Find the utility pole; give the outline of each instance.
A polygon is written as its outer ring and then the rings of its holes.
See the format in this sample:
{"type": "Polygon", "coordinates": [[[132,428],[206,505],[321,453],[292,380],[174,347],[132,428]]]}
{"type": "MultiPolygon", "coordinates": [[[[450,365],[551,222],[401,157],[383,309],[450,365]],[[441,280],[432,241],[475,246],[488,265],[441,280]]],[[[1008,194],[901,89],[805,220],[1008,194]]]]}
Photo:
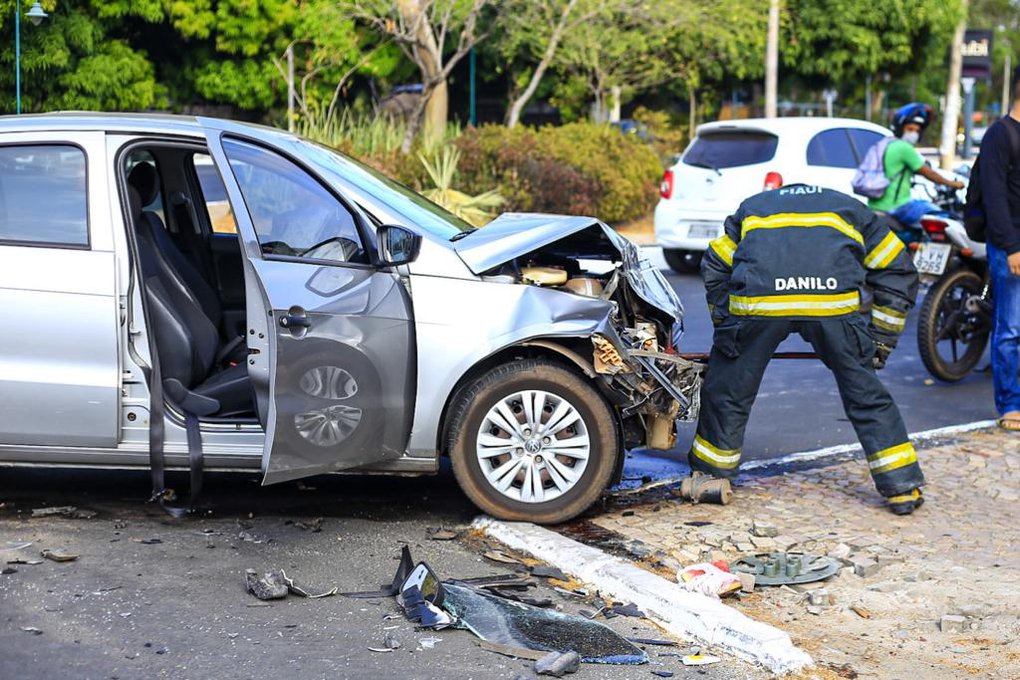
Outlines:
{"type": "Polygon", "coordinates": [[[968,0],[960,0],[962,16],[955,30],[950,50],[949,78],[947,83],[945,108],[943,115],[940,145],[940,165],[942,169],[951,170],[955,162],[956,139],[960,106],[960,92],[962,68],[962,45],[967,23],[968,0]]]}
{"type": "Polygon", "coordinates": [[[770,0],[768,19],[768,26],[766,50],[765,97],[765,118],[773,118],[777,116],[778,55],[779,29],[779,0],[770,0]]]}
{"type": "Polygon", "coordinates": [[[1010,90],[1011,86],[1011,53],[1007,51],[1004,64],[1003,86],[1002,90],[1001,109],[1001,116],[1008,116],[1011,106],[1011,94],[1010,90]]]}
{"type": "Polygon", "coordinates": [[[961,82],[965,94],[964,117],[964,140],[962,154],[964,159],[969,159],[972,157],[973,145],[972,138],[975,101],[975,94],[976,78],[968,77],[962,77],[961,82]]]}

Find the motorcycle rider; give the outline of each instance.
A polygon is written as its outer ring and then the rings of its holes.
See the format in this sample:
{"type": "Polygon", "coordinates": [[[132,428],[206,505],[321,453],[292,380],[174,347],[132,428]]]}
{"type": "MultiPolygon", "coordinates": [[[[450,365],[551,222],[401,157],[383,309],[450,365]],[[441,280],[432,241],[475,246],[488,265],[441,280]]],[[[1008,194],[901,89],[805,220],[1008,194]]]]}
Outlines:
{"type": "Polygon", "coordinates": [[[868,205],[873,210],[885,212],[903,225],[915,225],[924,214],[941,211],[929,201],[911,198],[911,179],[914,174],[918,174],[935,183],[957,189],[965,187],[962,182],[945,178],[930,167],[915,148],[933,118],[932,108],[925,104],[916,102],[905,105],[895,112],[892,123],[892,130],[897,140],[887,145],[883,159],[884,170],[889,183],[881,197],[869,199],[868,205]]]}
{"type": "Polygon", "coordinates": [[[737,474],[748,416],[767,364],[779,344],[793,332],[810,342],[822,362],[834,373],[845,410],[863,446],[875,484],[895,514],[909,514],[923,503],[920,488],[925,482],[901,417],[888,391],[875,375],[893,349],[917,294],[918,278],[907,248],[880,218],[849,195],[816,186],[795,184],[749,197],[725,222],[723,235],[710,243],[701,265],[715,332],[705,382],[701,391],[702,405],[696,436],[688,457],[692,471],[691,488],[702,485],[707,476],[728,479],[737,474]],[[867,282],[875,292],[869,325],[861,315],[859,289],[867,282]]]}

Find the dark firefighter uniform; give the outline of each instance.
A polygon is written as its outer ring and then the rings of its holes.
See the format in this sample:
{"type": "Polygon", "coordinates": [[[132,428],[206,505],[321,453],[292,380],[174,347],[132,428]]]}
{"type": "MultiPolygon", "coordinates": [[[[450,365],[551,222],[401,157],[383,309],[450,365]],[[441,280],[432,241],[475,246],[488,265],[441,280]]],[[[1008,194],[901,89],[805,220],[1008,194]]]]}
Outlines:
{"type": "Polygon", "coordinates": [[[765,369],[777,346],[791,333],[800,333],[834,375],[844,407],[865,451],[876,488],[893,504],[908,503],[911,511],[924,479],[901,417],[888,391],[875,375],[876,341],[882,360],[895,345],[917,293],[918,276],[904,244],[870,210],[848,195],[815,186],[791,185],[748,198],[724,224],[725,233],[711,243],[701,265],[715,333],[702,395],[702,407],[696,436],[688,458],[692,469],[718,477],[733,477],[738,468],[747,420],[765,369]],[[875,291],[870,323],[861,316],[859,291],[866,282],[875,291]]]}

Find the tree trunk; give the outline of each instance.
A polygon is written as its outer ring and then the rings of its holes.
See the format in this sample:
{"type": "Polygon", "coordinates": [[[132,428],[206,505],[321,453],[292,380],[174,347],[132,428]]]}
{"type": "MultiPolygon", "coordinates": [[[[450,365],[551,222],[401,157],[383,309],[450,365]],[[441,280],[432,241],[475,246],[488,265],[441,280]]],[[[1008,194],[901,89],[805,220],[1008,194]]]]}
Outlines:
{"type": "Polygon", "coordinates": [[[609,123],[619,123],[621,119],[621,111],[622,105],[621,101],[622,95],[621,93],[622,89],[619,85],[613,85],[610,89],[610,94],[611,100],[608,117],[609,123]]]}
{"type": "Polygon", "coordinates": [[[872,103],[872,108],[869,120],[882,120],[881,113],[885,104],[885,99],[888,92],[884,89],[880,89],[875,92],[872,103]]]}
{"type": "Polygon", "coordinates": [[[506,120],[507,127],[512,128],[518,125],[525,106],[534,94],[540,82],[552,61],[562,37],[569,14],[578,0],[569,0],[560,16],[559,20],[552,33],[543,55],[525,89],[517,98],[512,101],[507,113],[506,120]]]}
{"type": "MultiPolygon", "coordinates": [[[[416,107],[417,120],[409,121],[407,130],[416,132],[423,124],[426,137],[433,140],[445,131],[448,112],[448,93],[446,81],[443,75],[443,59],[434,30],[426,13],[428,3],[423,0],[396,0],[397,8],[407,25],[413,29],[415,42],[411,48],[412,56],[419,70],[423,87],[422,97],[426,99],[425,105],[416,107]]],[[[404,146],[410,149],[410,143],[405,138],[404,146]]]]}
{"type": "Polygon", "coordinates": [[[423,128],[426,144],[430,144],[441,139],[445,132],[448,116],[448,104],[449,100],[447,83],[445,79],[439,82],[433,89],[426,104],[424,114],[425,118],[423,128]]]}
{"type": "Polygon", "coordinates": [[[940,165],[942,169],[951,170],[955,162],[956,141],[960,103],[960,81],[962,70],[962,45],[967,23],[968,0],[961,0],[962,16],[956,28],[951,46],[950,59],[950,66],[945,99],[946,103],[943,115],[940,146],[940,165]]]}
{"type": "Polygon", "coordinates": [[[689,104],[689,139],[693,140],[695,136],[697,124],[696,121],[697,108],[695,91],[692,85],[688,84],[689,104]]]}
{"type": "Polygon", "coordinates": [[[779,0],[770,0],[768,19],[766,54],[765,93],[765,117],[772,118],[777,116],[778,61],[779,37],[779,0]]]}

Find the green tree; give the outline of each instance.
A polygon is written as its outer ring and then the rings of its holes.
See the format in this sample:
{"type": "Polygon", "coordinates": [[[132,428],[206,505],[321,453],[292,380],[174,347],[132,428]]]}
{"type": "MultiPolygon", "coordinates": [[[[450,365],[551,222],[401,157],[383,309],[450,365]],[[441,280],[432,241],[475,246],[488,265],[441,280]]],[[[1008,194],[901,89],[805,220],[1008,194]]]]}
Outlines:
{"type": "Polygon", "coordinates": [[[890,0],[881,4],[863,0],[786,0],[780,52],[784,72],[797,74],[813,87],[833,86],[844,88],[863,81],[869,76],[880,76],[887,81],[897,81],[933,71],[941,72],[945,64],[947,47],[960,13],[959,2],[940,0],[890,0]]]}
{"type": "MultiPolygon", "coordinates": [[[[41,25],[33,26],[22,19],[22,79],[23,111],[39,111],[57,109],[100,109],[139,110],[165,105],[167,91],[155,80],[155,70],[146,53],[125,40],[120,31],[130,23],[158,20],[161,16],[160,0],[112,0],[105,2],[94,0],[42,0],[41,4],[50,15],[41,25]]],[[[0,106],[7,111],[15,110],[14,55],[14,0],[1,0],[0,5],[0,40],[5,47],[0,54],[0,106]]]]}

